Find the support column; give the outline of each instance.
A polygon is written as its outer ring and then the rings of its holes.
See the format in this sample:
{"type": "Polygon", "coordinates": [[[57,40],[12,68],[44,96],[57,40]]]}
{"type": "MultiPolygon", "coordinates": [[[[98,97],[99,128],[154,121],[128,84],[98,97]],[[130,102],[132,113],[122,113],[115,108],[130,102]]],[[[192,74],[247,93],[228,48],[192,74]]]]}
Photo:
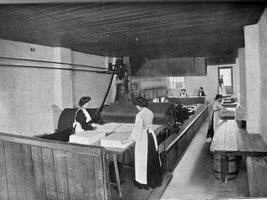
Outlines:
{"type": "MultiPolygon", "coordinates": [[[[73,101],[72,82],[72,72],[69,70],[55,70],[55,98],[55,102],[59,107],[59,108],[63,109],[67,107],[70,108],[73,104],[72,99],[73,101]]],[[[69,49],[57,47],[55,48],[54,49],[54,60],[55,62],[68,63],[72,64],[72,57],[71,50],[69,49]]],[[[55,67],[60,68],[72,68],[72,66],[70,65],[55,64],[55,67]]]]}
{"type": "MultiPolygon", "coordinates": [[[[63,70],[55,69],[54,71],[54,105],[52,105],[53,115],[54,129],[57,129],[58,122],[60,115],[64,108],[70,108],[73,106],[72,75],[72,71],[70,70],[63,70]]],[[[54,49],[54,60],[55,62],[66,63],[72,63],[72,57],[71,50],[69,49],[57,47],[55,48],[54,49]]],[[[54,64],[54,68],[72,68],[72,66],[71,65],[63,64],[54,64]]]]}
{"type": "Polygon", "coordinates": [[[259,32],[259,25],[253,25],[245,26],[245,55],[246,77],[246,103],[247,111],[246,115],[247,121],[247,131],[250,133],[260,133],[261,127],[261,89],[261,84],[260,65],[259,32]]]}
{"type": "Polygon", "coordinates": [[[261,76],[261,120],[262,118],[261,127],[261,134],[265,142],[267,143],[267,134],[266,129],[267,131],[267,125],[266,121],[267,117],[267,55],[267,10],[266,8],[260,19],[258,23],[259,27],[259,36],[260,42],[259,40],[260,46],[260,56],[261,76]]]}
{"type": "Polygon", "coordinates": [[[240,102],[240,68],[239,59],[237,56],[236,61],[236,63],[234,73],[235,71],[234,75],[235,73],[234,78],[234,87],[235,87],[234,91],[235,91],[234,93],[236,97],[237,97],[239,102],[240,102]]]}
{"type": "Polygon", "coordinates": [[[238,51],[238,62],[239,66],[238,67],[238,71],[237,76],[239,77],[238,80],[238,86],[239,90],[238,95],[238,100],[240,104],[240,106],[238,110],[237,120],[239,121],[243,120],[246,121],[246,74],[245,55],[245,48],[239,48],[238,51]]]}

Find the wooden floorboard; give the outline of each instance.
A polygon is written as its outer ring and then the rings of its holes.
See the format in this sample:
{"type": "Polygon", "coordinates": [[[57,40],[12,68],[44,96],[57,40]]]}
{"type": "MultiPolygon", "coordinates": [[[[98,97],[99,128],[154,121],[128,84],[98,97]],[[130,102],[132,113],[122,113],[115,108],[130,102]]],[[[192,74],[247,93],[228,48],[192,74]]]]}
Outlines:
{"type": "Polygon", "coordinates": [[[0,143],[0,199],[8,199],[8,194],[7,181],[7,179],[6,164],[5,159],[4,144],[1,140],[0,143]]]}
{"type": "Polygon", "coordinates": [[[43,166],[44,172],[45,182],[47,197],[50,200],[57,200],[57,193],[56,178],[55,173],[54,158],[53,151],[52,149],[44,148],[42,150],[43,166]]]}
{"type": "Polygon", "coordinates": [[[54,156],[55,170],[56,186],[57,190],[58,200],[70,200],[69,194],[68,181],[67,175],[66,158],[66,152],[58,150],[54,150],[54,156]]]}
{"type": "Polygon", "coordinates": [[[152,189],[146,190],[141,190],[137,188],[134,184],[134,168],[125,167],[127,168],[123,168],[122,174],[120,174],[121,180],[125,180],[124,181],[121,185],[122,193],[122,198],[120,198],[118,194],[117,187],[114,185],[111,186],[111,196],[113,200],[144,200],[148,198],[152,191],[152,189]]]}
{"type": "Polygon", "coordinates": [[[24,159],[24,155],[22,150],[22,146],[23,145],[14,143],[13,146],[14,165],[15,172],[16,186],[16,190],[18,194],[18,199],[23,200],[27,200],[27,196],[25,180],[25,172],[24,159]]]}
{"type": "Polygon", "coordinates": [[[250,156],[246,158],[247,173],[249,182],[249,186],[250,196],[255,197],[257,197],[259,193],[259,189],[257,180],[255,178],[255,172],[254,165],[252,161],[252,156],[251,158],[250,156]]]}

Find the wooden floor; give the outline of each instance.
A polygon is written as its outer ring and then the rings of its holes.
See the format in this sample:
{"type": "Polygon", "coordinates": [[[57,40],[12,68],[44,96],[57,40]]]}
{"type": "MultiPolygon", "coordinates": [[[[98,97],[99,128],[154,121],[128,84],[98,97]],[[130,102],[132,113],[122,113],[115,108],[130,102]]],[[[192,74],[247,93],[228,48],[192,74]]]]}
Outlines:
{"type": "Polygon", "coordinates": [[[133,183],[134,177],[134,172],[133,168],[126,168],[124,171],[124,182],[122,185],[123,198],[119,198],[116,188],[113,185],[111,191],[112,195],[112,199],[117,200],[153,200],[161,198],[162,200],[192,199],[224,199],[249,198],[249,192],[246,169],[244,165],[245,164],[244,160],[241,161],[239,173],[237,178],[226,183],[222,183],[217,179],[215,178],[213,170],[213,159],[209,149],[210,145],[206,138],[207,123],[207,119],[197,132],[194,138],[183,157],[174,171],[171,180],[167,180],[168,184],[164,184],[166,188],[157,188],[156,194],[154,196],[155,190],[140,190],[135,187],[133,183]]]}
{"type": "Polygon", "coordinates": [[[147,199],[147,198],[150,194],[152,192],[151,188],[150,190],[140,190],[136,187],[135,187],[133,183],[134,179],[134,169],[132,168],[124,168],[123,172],[123,183],[121,184],[122,190],[122,198],[119,197],[118,194],[116,187],[113,184],[111,187],[111,195],[113,200],[121,200],[138,200],[138,199],[142,200],[147,199]]]}
{"type": "Polygon", "coordinates": [[[223,199],[249,198],[249,192],[246,169],[244,165],[244,160],[241,161],[239,173],[237,178],[226,183],[221,183],[214,177],[212,156],[209,150],[210,144],[206,138],[207,123],[207,119],[196,134],[195,137],[181,160],[176,168],[173,173],[173,177],[167,189],[163,195],[162,194],[161,200],[170,199],[223,199]]]}
{"type": "Polygon", "coordinates": [[[163,179],[162,187],[154,188],[156,189],[142,190],[138,189],[134,184],[134,168],[130,167],[124,167],[122,177],[123,175],[123,183],[121,184],[122,188],[122,197],[120,198],[118,194],[117,189],[114,185],[112,186],[111,187],[111,192],[112,200],[150,200],[159,199],[162,195],[169,183],[172,177],[170,174],[165,174],[164,178],[163,179]]]}

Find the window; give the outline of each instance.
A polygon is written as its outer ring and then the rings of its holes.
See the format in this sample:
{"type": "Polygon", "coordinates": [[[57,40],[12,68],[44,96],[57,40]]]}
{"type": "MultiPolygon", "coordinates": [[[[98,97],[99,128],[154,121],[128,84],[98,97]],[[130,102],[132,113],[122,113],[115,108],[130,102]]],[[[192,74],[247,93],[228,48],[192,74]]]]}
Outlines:
{"type": "Polygon", "coordinates": [[[171,89],[180,89],[185,88],[184,79],[184,77],[169,77],[170,90],[171,89]]]}

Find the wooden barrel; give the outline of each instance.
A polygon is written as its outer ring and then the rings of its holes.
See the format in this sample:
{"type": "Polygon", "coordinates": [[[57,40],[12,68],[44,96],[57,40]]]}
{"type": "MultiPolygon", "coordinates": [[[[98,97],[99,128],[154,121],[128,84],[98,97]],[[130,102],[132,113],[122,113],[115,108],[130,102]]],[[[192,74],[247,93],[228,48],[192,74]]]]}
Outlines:
{"type": "MultiPolygon", "coordinates": [[[[239,168],[239,156],[228,156],[228,166],[227,177],[224,178],[227,180],[231,180],[236,178],[238,174],[239,168]]],[[[214,172],[216,178],[221,180],[221,162],[222,156],[220,155],[216,155],[215,153],[214,158],[214,172]]]]}

